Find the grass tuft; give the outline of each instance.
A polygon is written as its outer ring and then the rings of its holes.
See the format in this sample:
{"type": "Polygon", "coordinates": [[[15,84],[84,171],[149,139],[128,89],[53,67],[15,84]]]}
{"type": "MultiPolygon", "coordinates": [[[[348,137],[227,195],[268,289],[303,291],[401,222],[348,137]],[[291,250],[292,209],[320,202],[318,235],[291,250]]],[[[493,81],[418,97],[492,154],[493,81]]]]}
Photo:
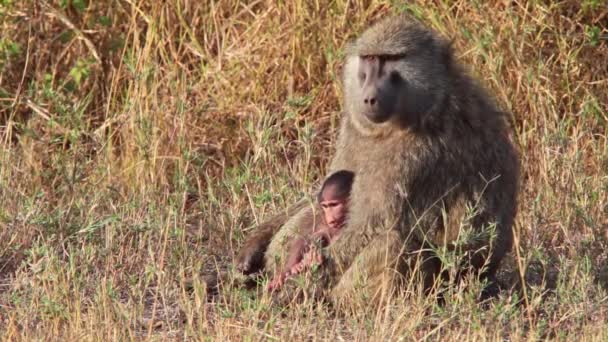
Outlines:
{"type": "Polygon", "coordinates": [[[473,339],[491,340],[558,339],[606,340],[608,333],[608,173],[608,11],[605,1],[407,1],[233,1],[25,1],[0,1],[0,335],[5,340],[107,339],[116,340],[150,338],[299,340],[308,339],[380,340],[473,339]],[[307,301],[296,306],[274,306],[269,297],[234,288],[208,302],[203,276],[205,269],[226,269],[251,226],[309,192],[325,170],[333,149],[342,106],[340,76],[344,45],[372,22],[390,13],[410,13],[453,40],[459,58],[489,87],[503,107],[511,111],[522,158],[522,188],[515,230],[518,244],[501,271],[501,282],[510,286],[484,308],[475,301],[482,284],[474,278],[447,290],[443,307],[411,284],[403,296],[388,298],[378,310],[356,305],[338,315],[330,308],[307,301]]]}

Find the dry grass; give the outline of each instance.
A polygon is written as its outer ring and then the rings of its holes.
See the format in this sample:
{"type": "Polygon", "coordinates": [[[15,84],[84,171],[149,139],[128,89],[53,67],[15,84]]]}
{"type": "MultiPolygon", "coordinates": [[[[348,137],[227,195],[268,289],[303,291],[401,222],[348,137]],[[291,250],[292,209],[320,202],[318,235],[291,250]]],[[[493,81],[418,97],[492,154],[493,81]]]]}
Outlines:
{"type": "Polygon", "coordinates": [[[413,1],[408,6],[399,1],[186,1],[1,0],[0,5],[0,279],[0,335],[7,340],[183,338],[204,339],[258,339],[431,340],[563,339],[604,340],[608,338],[608,268],[608,90],[608,5],[604,0],[560,1],[413,1]],[[505,291],[485,309],[474,302],[480,284],[450,289],[444,307],[419,294],[394,299],[378,310],[352,309],[339,314],[307,302],[295,309],[272,306],[268,298],[236,289],[223,294],[216,303],[206,303],[199,275],[219,258],[219,267],[224,267],[254,223],[309,191],[331,157],[341,104],[339,79],[343,46],[369,24],[388,13],[408,11],[452,39],[460,57],[514,115],[517,142],[522,152],[523,181],[516,227],[518,246],[505,266],[504,277],[525,278],[529,283],[524,292],[505,291]],[[187,290],[186,279],[193,279],[193,291],[187,290]],[[522,293],[527,304],[517,304],[522,293]]]}

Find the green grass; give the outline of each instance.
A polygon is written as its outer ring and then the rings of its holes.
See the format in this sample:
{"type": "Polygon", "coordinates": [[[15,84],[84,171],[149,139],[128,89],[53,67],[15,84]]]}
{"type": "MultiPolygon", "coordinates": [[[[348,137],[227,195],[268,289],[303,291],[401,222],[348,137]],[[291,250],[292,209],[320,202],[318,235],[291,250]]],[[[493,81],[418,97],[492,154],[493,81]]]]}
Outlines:
{"type": "Polygon", "coordinates": [[[232,339],[459,340],[608,339],[608,151],[608,4],[604,1],[409,1],[253,1],[244,3],[234,0],[204,1],[4,1],[0,1],[0,331],[3,340],[62,339],[232,339]],[[252,226],[309,192],[326,169],[333,150],[342,105],[340,77],[344,45],[379,17],[404,10],[454,40],[457,56],[495,95],[502,106],[514,113],[515,140],[522,154],[522,187],[515,229],[517,244],[501,271],[506,283],[528,282],[525,291],[505,291],[485,308],[474,301],[481,284],[476,281],[447,289],[445,306],[420,294],[416,283],[409,287],[410,296],[392,298],[377,310],[358,306],[338,312],[307,302],[290,308],[273,305],[269,297],[235,288],[208,304],[201,281],[207,270],[227,267],[252,226]]]}

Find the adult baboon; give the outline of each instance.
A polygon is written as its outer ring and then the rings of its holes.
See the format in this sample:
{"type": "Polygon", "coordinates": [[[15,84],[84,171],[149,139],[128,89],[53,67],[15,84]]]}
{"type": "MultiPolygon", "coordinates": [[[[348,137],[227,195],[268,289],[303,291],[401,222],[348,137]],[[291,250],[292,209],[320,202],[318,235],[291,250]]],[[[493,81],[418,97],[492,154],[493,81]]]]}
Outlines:
{"type": "MultiPolygon", "coordinates": [[[[373,286],[388,274],[405,274],[414,267],[420,271],[426,288],[431,285],[441,266],[433,251],[435,247],[459,248],[467,257],[467,264],[460,267],[480,270],[482,276],[492,279],[502,258],[512,247],[512,232],[518,188],[518,161],[517,154],[509,138],[506,114],[497,108],[493,100],[456,62],[448,42],[421,24],[406,16],[397,16],[383,20],[370,28],[348,47],[344,75],[345,107],[335,153],[329,171],[350,170],[356,174],[351,194],[349,219],[340,236],[327,250],[326,261],[323,266],[334,295],[349,293],[361,280],[373,286]]],[[[264,267],[271,268],[275,259],[285,248],[282,243],[284,237],[310,220],[312,209],[303,200],[288,209],[286,214],[276,216],[260,226],[245,244],[236,259],[237,269],[247,274],[264,267]]]]}

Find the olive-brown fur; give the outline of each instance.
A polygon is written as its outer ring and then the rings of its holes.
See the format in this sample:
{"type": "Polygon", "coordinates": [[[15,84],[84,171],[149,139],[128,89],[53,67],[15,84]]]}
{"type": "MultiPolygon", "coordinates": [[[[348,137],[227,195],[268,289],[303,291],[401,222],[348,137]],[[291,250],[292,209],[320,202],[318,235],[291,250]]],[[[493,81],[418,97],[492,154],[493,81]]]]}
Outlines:
{"type": "MultiPolygon", "coordinates": [[[[328,290],[334,289],[332,297],[342,297],[363,280],[376,294],[378,284],[385,274],[407,276],[413,268],[419,270],[426,288],[430,287],[441,266],[432,251],[434,247],[443,246],[462,249],[468,256],[468,267],[482,271],[482,276],[493,277],[504,255],[511,249],[513,237],[512,228],[516,211],[519,163],[516,151],[510,139],[506,113],[500,110],[485,90],[464,71],[453,58],[450,44],[434,32],[405,15],[382,20],[362,34],[360,38],[348,47],[344,75],[345,107],[335,153],[328,174],[338,170],[350,170],[356,174],[351,194],[348,220],[339,238],[327,248],[327,258],[322,268],[327,277],[328,290]],[[359,72],[371,56],[382,59],[380,66],[391,72],[391,79],[378,78],[379,90],[395,85],[399,103],[391,108],[401,108],[388,117],[383,113],[382,122],[371,120],[368,107],[362,104],[362,86],[367,76],[359,72]],[[462,241],[466,227],[473,231],[462,241]]],[[[237,256],[237,267],[246,274],[264,266],[260,255],[265,255],[266,266],[286,247],[278,241],[280,236],[288,235],[311,219],[314,210],[300,202],[284,215],[273,218],[257,230],[237,256]]]]}

